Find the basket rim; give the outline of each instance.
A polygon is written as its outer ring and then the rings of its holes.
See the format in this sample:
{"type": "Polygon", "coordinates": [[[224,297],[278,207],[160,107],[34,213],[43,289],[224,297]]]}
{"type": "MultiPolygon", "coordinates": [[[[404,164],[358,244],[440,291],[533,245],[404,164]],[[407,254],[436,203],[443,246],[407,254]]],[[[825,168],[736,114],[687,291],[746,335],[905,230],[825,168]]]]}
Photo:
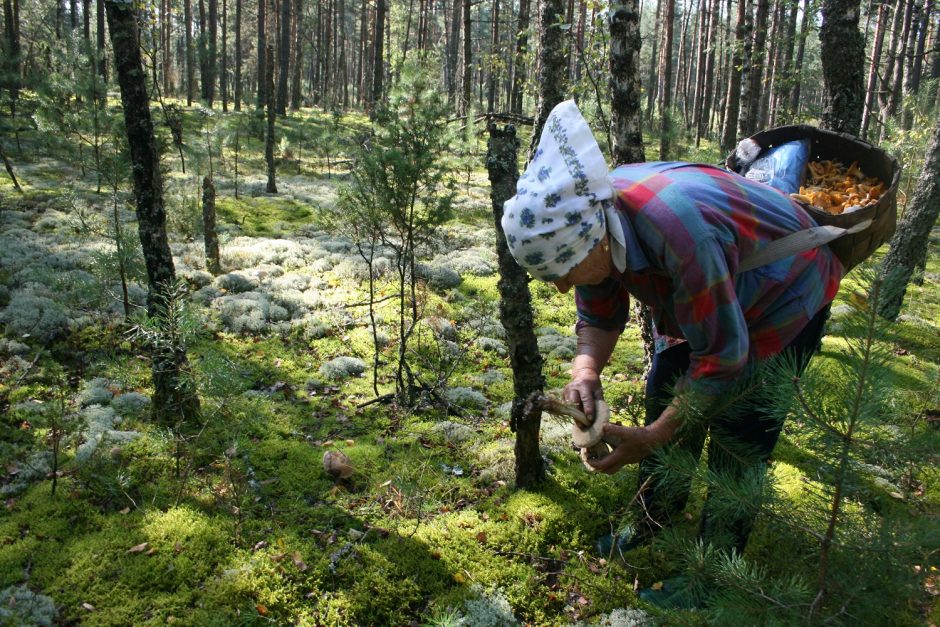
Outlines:
{"type": "Polygon", "coordinates": [[[879,153],[888,159],[891,165],[892,179],[888,188],[895,188],[900,184],[901,167],[897,158],[880,147],[849,133],[822,128],[807,124],[798,124],[794,125],[782,125],[763,130],[753,134],[749,138],[755,140],[759,144],[758,138],[774,133],[796,132],[797,138],[807,137],[811,138],[815,135],[829,136],[839,141],[846,141],[858,144],[864,149],[879,153]]]}

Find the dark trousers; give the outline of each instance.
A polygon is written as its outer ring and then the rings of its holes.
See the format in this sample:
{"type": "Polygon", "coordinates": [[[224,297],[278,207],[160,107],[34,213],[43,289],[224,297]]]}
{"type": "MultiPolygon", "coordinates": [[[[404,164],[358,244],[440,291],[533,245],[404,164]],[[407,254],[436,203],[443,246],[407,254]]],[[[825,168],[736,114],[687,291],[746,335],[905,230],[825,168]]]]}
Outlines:
{"type": "MultiPolygon", "coordinates": [[[[641,462],[639,478],[640,493],[637,532],[652,534],[675,521],[681,515],[689,496],[691,481],[691,467],[698,463],[706,437],[709,433],[708,466],[711,475],[726,483],[740,482],[743,497],[732,506],[727,503],[727,492],[710,488],[700,523],[700,536],[705,541],[724,548],[734,548],[743,552],[759,507],[759,498],[748,498],[756,491],[749,489],[760,484],[783,425],[781,421],[768,415],[758,406],[734,407],[711,419],[707,425],[682,425],[666,456],[653,455],[641,462]],[[662,466],[664,459],[677,460],[677,451],[685,461],[681,469],[666,470],[662,466]]],[[[646,387],[646,424],[653,423],[672,400],[671,390],[678,377],[690,367],[690,348],[684,343],[665,350],[654,357],[646,387]]],[[[804,370],[810,358],[819,348],[829,310],[828,305],[815,315],[785,350],[794,353],[800,373],[804,370]]]]}

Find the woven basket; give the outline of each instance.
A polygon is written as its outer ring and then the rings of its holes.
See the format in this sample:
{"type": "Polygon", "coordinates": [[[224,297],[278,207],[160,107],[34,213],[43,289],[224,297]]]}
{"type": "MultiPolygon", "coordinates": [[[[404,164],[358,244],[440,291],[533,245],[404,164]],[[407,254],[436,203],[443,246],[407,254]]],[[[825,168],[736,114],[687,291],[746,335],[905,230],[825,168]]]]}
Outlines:
{"type": "MultiPolygon", "coordinates": [[[[800,203],[819,225],[832,225],[843,228],[849,228],[867,219],[872,219],[872,225],[858,233],[845,235],[829,243],[830,249],[837,255],[847,272],[870,256],[877,248],[891,237],[895,230],[897,215],[897,193],[901,171],[898,161],[879,148],[851,135],[822,129],[807,125],[793,125],[778,127],[760,132],[751,137],[763,150],[788,142],[807,138],[811,140],[810,161],[837,160],[847,166],[855,161],[866,175],[876,177],[888,185],[887,189],[880,197],[877,203],[848,214],[832,214],[808,204],[800,203]]],[[[733,154],[728,157],[726,164],[731,170],[741,173],[733,154]]]]}

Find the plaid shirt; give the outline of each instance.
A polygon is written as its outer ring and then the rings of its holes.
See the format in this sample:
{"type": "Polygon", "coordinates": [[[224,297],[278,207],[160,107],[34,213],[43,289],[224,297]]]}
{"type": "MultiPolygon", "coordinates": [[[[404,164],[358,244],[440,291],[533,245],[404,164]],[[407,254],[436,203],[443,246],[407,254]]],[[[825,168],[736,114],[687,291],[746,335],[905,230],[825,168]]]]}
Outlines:
{"type": "Polygon", "coordinates": [[[578,325],[622,331],[629,317],[629,295],[650,306],[658,334],[687,339],[691,350],[690,368],[678,384],[678,390],[691,385],[703,394],[717,395],[739,376],[751,359],[761,359],[781,352],[815,314],[835,297],[842,274],[842,265],[825,245],[737,275],[738,263],[768,243],[790,233],[816,225],[801,207],[777,190],[716,167],[696,164],[654,162],[621,166],[609,174],[626,239],[626,270],[597,285],[576,287],[578,325]]]}

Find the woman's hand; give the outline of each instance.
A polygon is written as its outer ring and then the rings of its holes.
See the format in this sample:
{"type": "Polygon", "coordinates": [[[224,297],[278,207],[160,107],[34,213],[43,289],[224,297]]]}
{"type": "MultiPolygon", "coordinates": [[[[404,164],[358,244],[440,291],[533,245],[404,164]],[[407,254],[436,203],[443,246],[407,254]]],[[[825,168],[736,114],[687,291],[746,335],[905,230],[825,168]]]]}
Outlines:
{"type": "Polygon", "coordinates": [[[595,417],[596,405],[595,401],[603,398],[603,391],[597,371],[589,368],[585,368],[575,371],[571,382],[565,386],[562,396],[565,401],[582,410],[592,423],[595,417]]]}
{"type": "Polygon", "coordinates": [[[654,432],[647,427],[630,427],[608,422],[604,427],[604,436],[619,439],[621,443],[614,447],[610,454],[596,461],[589,461],[590,465],[597,471],[612,474],[618,471],[625,465],[638,463],[652,453],[656,448],[662,444],[654,432]]]}

